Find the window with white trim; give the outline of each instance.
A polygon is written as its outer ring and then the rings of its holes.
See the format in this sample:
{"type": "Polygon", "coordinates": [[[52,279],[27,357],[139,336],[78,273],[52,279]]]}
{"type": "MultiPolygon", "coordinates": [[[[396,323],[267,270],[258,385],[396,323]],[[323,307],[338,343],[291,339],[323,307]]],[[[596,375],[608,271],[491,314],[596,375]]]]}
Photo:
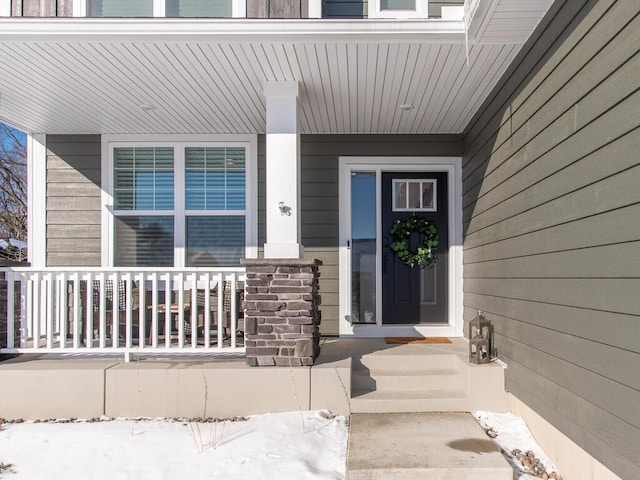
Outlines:
{"type": "Polygon", "coordinates": [[[428,18],[428,0],[369,0],[369,10],[368,14],[369,18],[428,18]]]}
{"type": "Polygon", "coordinates": [[[108,0],[85,0],[74,2],[74,16],[81,17],[177,17],[202,18],[213,18],[246,17],[246,0],[108,0]]]}
{"type": "Polygon", "coordinates": [[[112,204],[106,207],[112,216],[112,257],[114,266],[181,266],[194,267],[239,265],[239,259],[247,256],[247,244],[252,241],[247,233],[256,230],[248,223],[255,222],[255,214],[247,212],[248,197],[255,194],[248,184],[249,146],[241,143],[218,143],[158,142],[158,144],[109,143],[112,204]]]}

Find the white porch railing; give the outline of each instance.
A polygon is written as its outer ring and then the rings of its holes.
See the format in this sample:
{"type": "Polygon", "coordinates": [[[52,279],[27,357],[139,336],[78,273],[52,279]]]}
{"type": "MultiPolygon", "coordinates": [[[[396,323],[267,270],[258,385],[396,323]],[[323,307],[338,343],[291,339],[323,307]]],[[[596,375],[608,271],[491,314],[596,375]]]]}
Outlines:
{"type": "Polygon", "coordinates": [[[128,361],[130,353],[143,353],[244,352],[242,301],[244,290],[245,274],[243,268],[197,269],[156,269],[94,268],[34,270],[30,268],[17,268],[8,267],[0,269],[5,272],[6,304],[6,315],[6,348],[1,349],[1,353],[123,353],[128,361]]]}

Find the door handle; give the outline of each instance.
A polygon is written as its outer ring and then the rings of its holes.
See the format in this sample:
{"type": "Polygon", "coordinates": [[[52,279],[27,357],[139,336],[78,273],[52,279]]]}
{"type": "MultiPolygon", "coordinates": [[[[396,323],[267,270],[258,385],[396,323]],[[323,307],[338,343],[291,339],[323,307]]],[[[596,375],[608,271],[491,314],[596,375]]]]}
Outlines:
{"type": "Polygon", "coordinates": [[[382,271],[382,275],[386,275],[388,271],[388,254],[385,253],[384,255],[383,253],[382,271]]]}

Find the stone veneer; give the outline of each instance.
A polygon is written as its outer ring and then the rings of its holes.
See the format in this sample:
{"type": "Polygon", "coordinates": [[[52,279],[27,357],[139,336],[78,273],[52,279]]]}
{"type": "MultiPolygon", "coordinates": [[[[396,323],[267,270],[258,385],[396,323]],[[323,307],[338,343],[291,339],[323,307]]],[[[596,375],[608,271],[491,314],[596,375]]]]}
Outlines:
{"type": "Polygon", "coordinates": [[[319,352],[319,326],[321,318],[318,308],[320,303],[319,286],[319,267],[323,262],[313,259],[243,259],[242,264],[246,266],[245,315],[245,339],[247,363],[252,366],[312,366],[319,352]]]}

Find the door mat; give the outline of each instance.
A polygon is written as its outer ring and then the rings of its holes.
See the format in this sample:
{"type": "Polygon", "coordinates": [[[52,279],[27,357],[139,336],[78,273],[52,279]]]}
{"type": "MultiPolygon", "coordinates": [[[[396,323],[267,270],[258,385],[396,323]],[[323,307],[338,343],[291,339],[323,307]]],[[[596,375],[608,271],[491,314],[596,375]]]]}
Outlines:
{"type": "Polygon", "coordinates": [[[444,337],[385,337],[385,342],[388,344],[448,344],[453,343],[448,338],[444,337]]]}

